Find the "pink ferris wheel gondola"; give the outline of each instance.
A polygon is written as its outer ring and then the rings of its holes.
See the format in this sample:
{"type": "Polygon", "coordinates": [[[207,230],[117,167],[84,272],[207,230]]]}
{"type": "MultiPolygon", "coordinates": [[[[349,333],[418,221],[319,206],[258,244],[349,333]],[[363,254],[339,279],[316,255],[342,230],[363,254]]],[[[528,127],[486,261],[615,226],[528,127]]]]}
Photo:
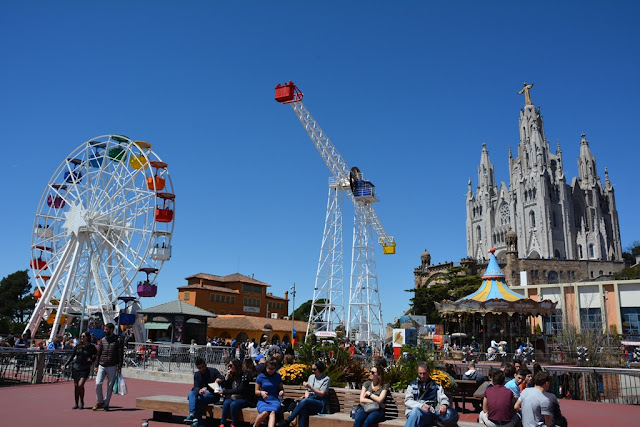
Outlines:
{"type": "Polygon", "coordinates": [[[139,269],[139,271],[146,273],[147,277],[144,282],[139,282],[137,286],[137,292],[140,297],[155,297],[157,293],[157,285],[153,284],[149,282],[149,274],[157,274],[158,270],[157,268],[149,267],[144,267],[139,269]]]}

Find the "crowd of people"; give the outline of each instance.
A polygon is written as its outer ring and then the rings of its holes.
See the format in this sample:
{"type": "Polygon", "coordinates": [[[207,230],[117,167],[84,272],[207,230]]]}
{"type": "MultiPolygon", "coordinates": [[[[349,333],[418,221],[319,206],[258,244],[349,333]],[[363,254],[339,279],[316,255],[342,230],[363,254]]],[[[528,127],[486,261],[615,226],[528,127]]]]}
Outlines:
{"type": "MultiPolygon", "coordinates": [[[[256,406],[258,414],[253,427],[266,423],[268,427],[288,427],[297,421],[298,427],[308,427],[309,416],[330,412],[328,402],[330,379],[325,373],[326,366],[320,359],[312,364],[312,373],[302,386],[306,389],[303,400],[285,399],[282,377],[278,371],[281,367],[295,363],[295,354],[292,345],[275,341],[258,343],[253,339],[228,343],[233,350],[225,363],[224,373],[208,365],[205,360],[197,355],[197,344],[193,340],[190,348],[194,357],[195,372],[193,387],[188,395],[189,413],[184,421],[194,426],[201,424],[201,404],[222,404],[222,418],[220,427],[227,427],[227,419],[231,420],[231,427],[237,427],[241,409],[256,406]]],[[[551,377],[536,363],[531,371],[522,360],[513,363],[503,362],[500,369],[492,369],[487,379],[477,368],[474,361],[469,361],[467,370],[460,378],[464,380],[474,380],[478,386],[485,385],[485,389],[478,420],[479,424],[487,426],[566,426],[566,420],[561,413],[557,398],[549,392],[551,377]]],[[[62,366],[63,370],[71,369],[71,376],[74,382],[74,409],[83,409],[85,405],[85,383],[92,373],[96,374],[96,402],[92,409],[108,411],[114,383],[122,368],[126,336],[120,337],[114,334],[114,325],[110,323],[104,326],[105,337],[97,341],[93,334],[82,332],[77,340],[65,336],[52,340],[45,348],[50,350],[72,349],[70,356],[62,366]],[[106,396],[102,393],[105,381],[107,386],[106,396]]],[[[416,380],[409,384],[405,392],[405,427],[425,427],[435,425],[454,426],[459,418],[442,387],[430,378],[429,365],[419,362],[416,380]]],[[[385,401],[391,390],[389,384],[385,382],[385,365],[380,363],[369,370],[369,379],[362,384],[357,410],[352,414],[354,427],[370,427],[384,420],[385,401]]],[[[20,348],[30,348],[35,343],[28,332],[19,338],[7,337],[5,345],[20,348]]],[[[207,347],[223,344],[216,338],[207,340],[207,347]]],[[[356,345],[346,342],[345,347],[354,355],[356,345]]]]}
{"type": "Polygon", "coordinates": [[[488,379],[476,370],[474,362],[469,362],[468,369],[461,379],[477,380],[478,385],[488,381],[484,393],[481,410],[478,420],[480,424],[490,427],[501,426],[511,427],[520,426],[526,427],[551,426],[558,426],[562,427],[567,425],[566,418],[562,415],[558,401],[555,395],[549,392],[551,377],[538,363],[534,364],[532,372],[523,361],[517,361],[513,363],[503,362],[500,369],[491,369],[488,379]]]}

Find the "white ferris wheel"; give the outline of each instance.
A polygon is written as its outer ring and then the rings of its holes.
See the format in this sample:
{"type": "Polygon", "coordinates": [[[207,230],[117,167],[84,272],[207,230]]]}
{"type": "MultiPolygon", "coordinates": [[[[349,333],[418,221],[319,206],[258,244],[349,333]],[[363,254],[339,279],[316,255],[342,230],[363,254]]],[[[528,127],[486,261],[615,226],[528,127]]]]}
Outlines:
{"type": "MultiPolygon", "coordinates": [[[[37,208],[32,232],[30,264],[35,281],[36,307],[26,327],[34,334],[43,319],[52,325],[50,339],[63,332],[75,316],[101,315],[104,323],[113,322],[120,316],[120,305],[124,300],[129,320],[140,307],[139,297],[154,297],[157,290],[157,276],[164,262],[170,259],[175,207],[173,188],[166,164],[151,149],[151,144],[144,141],[134,141],[122,135],[105,135],[90,140],[81,145],[62,161],[45,188],[37,208]]],[[[134,330],[139,338],[142,332],[137,321],[134,330]]]]}

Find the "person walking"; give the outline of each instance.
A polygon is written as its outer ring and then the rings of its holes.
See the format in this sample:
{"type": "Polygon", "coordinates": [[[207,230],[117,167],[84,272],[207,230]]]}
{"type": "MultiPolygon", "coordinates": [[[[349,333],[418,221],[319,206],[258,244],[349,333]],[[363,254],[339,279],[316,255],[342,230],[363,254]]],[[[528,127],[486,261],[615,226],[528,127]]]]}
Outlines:
{"type": "Polygon", "coordinates": [[[312,375],[309,376],[308,381],[303,382],[303,387],[306,388],[304,398],[297,404],[295,408],[287,418],[282,421],[277,423],[277,427],[288,427],[295,418],[298,417],[298,427],[307,427],[309,424],[309,416],[328,412],[329,407],[328,402],[330,382],[330,378],[324,374],[325,366],[322,361],[316,361],[312,366],[312,375]]]}
{"type": "Polygon", "coordinates": [[[70,357],[62,367],[63,372],[71,364],[72,373],[71,375],[74,382],[74,394],[75,404],[72,409],[84,409],[84,397],[85,391],[84,386],[90,374],[91,367],[95,362],[97,355],[97,351],[94,345],[91,344],[88,332],[83,332],[80,336],[80,340],[74,348],[70,357]]]}
{"type": "Polygon", "coordinates": [[[95,372],[97,372],[95,388],[96,388],[96,396],[97,402],[92,409],[95,411],[100,408],[104,408],[104,411],[109,411],[109,405],[112,394],[112,390],[118,374],[121,373],[123,361],[123,346],[121,340],[114,333],[115,325],[112,323],[107,323],[104,327],[105,336],[99,341],[96,358],[95,372]],[[106,376],[108,381],[106,398],[103,398],[103,383],[106,376]]]}

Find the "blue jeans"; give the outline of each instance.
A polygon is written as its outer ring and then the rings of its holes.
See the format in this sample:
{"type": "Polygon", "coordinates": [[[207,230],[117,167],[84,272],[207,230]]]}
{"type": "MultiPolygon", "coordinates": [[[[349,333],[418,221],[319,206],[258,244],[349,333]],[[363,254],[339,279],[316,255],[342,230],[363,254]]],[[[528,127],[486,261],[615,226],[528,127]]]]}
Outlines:
{"type": "Polygon", "coordinates": [[[202,395],[199,394],[199,391],[192,390],[188,395],[189,407],[189,414],[193,414],[195,418],[201,418],[200,406],[214,403],[219,400],[219,396],[208,392],[202,395]]]}
{"type": "Polygon", "coordinates": [[[109,406],[110,400],[112,393],[113,386],[116,380],[118,367],[117,365],[105,367],[106,366],[99,365],[95,383],[97,403],[102,404],[107,407],[109,406]],[[103,383],[106,376],[108,379],[106,398],[103,399],[103,383]]]}
{"type": "Polygon", "coordinates": [[[436,417],[440,422],[446,426],[450,426],[455,425],[459,417],[456,411],[451,408],[447,408],[446,414],[442,415],[438,412],[434,413],[424,410],[418,407],[411,410],[407,417],[407,422],[405,423],[405,427],[423,427],[435,425],[436,417]]]}
{"type": "Polygon", "coordinates": [[[294,420],[297,415],[299,417],[298,426],[301,427],[307,427],[309,423],[309,416],[318,414],[324,411],[324,402],[320,400],[311,398],[305,398],[300,401],[297,405],[294,410],[286,420],[290,422],[294,420]]]}
{"type": "Polygon", "coordinates": [[[363,410],[359,410],[354,421],[353,427],[369,427],[383,421],[384,417],[384,409],[379,409],[368,413],[363,410]]]}
{"type": "Polygon", "coordinates": [[[229,413],[231,416],[232,426],[238,426],[238,416],[242,408],[250,406],[249,402],[247,400],[240,398],[233,400],[231,398],[227,398],[223,403],[222,413],[221,418],[221,426],[229,417],[229,413]]]}

